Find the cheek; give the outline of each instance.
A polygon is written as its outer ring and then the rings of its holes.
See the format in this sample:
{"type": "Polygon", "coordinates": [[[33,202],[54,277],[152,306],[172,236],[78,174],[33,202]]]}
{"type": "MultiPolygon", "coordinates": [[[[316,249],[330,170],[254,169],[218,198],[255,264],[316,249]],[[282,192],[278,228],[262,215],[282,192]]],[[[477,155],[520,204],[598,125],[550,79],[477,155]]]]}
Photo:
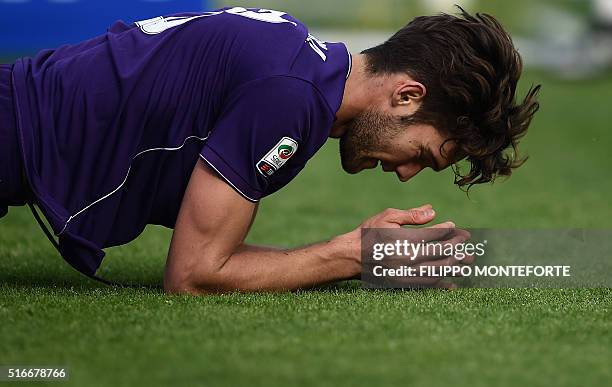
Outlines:
{"type": "Polygon", "coordinates": [[[390,144],[388,151],[392,159],[396,164],[416,162],[419,156],[419,151],[412,141],[407,141],[403,142],[395,141],[390,144]]]}

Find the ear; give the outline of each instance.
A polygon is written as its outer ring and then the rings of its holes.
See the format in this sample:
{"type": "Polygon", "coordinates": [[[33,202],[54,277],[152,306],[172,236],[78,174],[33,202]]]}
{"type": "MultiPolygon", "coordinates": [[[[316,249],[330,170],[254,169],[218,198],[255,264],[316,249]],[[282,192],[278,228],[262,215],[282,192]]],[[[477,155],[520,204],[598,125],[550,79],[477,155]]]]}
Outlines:
{"type": "Polygon", "coordinates": [[[409,79],[405,80],[398,84],[394,91],[393,96],[393,106],[412,105],[417,105],[423,99],[426,94],[426,87],[419,82],[409,79]]]}

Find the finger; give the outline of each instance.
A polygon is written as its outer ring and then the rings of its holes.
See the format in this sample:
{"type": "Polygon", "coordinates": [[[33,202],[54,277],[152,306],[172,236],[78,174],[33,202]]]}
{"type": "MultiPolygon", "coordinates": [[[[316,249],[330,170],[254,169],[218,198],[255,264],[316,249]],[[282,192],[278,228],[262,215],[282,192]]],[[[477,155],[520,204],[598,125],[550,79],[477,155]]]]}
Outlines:
{"type": "Polygon", "coordinates": [[[454,229],[456,226],[454,222],[450,221],[445,221],[447,222],[442,223],[427,227],[428,228],[443,228],[454,229]]]}
{"type": "Polygon", "coordinates": [[[435,229],[435,232],[440,234],[425,235],[429,238],[433,236],[438,237],[437,239],[433,239],[424,245],[412,260],[414,262],[421,262],[427,260],[431,260],[440,259],[459,254],[460,255],[466,256],[466,254],[461,254],[461,251],[457,251],[457,247],[465,243],[471,237],[470,233],[464,230],[455,228],[451,229],[443,228],[446,224],[455,225],[451,222],[430,227],[430,229],[435,229]]]}
{"type": "Polygon", "coordinates": [[[432,226],[423,228],[410,228],[406,229],[407,239],[411,239],[416,242],[443,241],[451,238],[454,233],[455,229],[455,223],[448,221],[450,222],[446,222],[432,226]]]}
{"type": "Polygon", "coordinates": [[[456,234],[462,237],[465,242],[471,238],[471,233],[468,231],[460,228],[456,228],[456,234]]]}
{"type": "Polygon", "coordinates": [[[453,249],[454,253],[453,256],[457,259],[460,264],[467,265],[471,265],[475,260],[474,254],[469,254],[465,252],[465,247],[458,251],[458,246],[463,245],[471,238],[471,234],[469,231],[461,229],[456,229],[455,235],[449,242],[454,246],[453,249]]]}
{"type": "Polygon", "coordinates": [[[472,265],[475,261],[476,260],[475,255],[466,255],[461,261],[460,259],[460,263],[464,265],[472,265]]]}
{"type": "Polygon", "coordinates": [[[385,217],[387,221],[395,223],[399,225],[420,225],[425,224],[431,221],[435,218],[435,212],[430,205],[426,205],[421,207],[407,210],[392,209],[385,211],[385,217]]]}
{"type": "Polygon", "coordinates": [[[440,259],[427,261],[418,263],[419,264],[411,265],[411,266],[416,268],[423,267],[432,267],[437,268],[445,266],[454,266],[459,265],[460,261],[456,258],[452,256],[451,257],[447,257],[440,259]]]}
{"type": "Polygon", "coordinates": [[[432,208],[432,205],[430,204],[424,204],[418,207],[414,207],[407,210],[423,210],[432,208]]]}

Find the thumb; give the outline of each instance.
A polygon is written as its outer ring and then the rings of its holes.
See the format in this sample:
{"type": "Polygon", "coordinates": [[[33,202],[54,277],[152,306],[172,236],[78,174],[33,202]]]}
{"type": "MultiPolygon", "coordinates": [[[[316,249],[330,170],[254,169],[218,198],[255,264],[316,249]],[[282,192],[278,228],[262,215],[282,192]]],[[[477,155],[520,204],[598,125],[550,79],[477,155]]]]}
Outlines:
{"type": "Polygon", "coordinates": [[[407,210],[399,210],[394,214],[393,219],[389,219],[399,224],[402,225],[420,225],[425,224],[431,221],[435,218],[435,212],[429,203],[420,207],[415,208],[407,210]]]}

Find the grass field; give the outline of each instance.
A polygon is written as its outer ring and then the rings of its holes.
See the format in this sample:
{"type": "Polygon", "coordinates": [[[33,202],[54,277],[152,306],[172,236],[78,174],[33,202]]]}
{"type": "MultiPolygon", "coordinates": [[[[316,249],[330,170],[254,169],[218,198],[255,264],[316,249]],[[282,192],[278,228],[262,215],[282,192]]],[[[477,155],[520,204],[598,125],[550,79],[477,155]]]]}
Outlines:
{"type": "MultiPolygon", "coordinates": [[[[233,294],[198,298],[163,295],[160,285],[170,231],[152,227],[132,245],[110,249],[100,275],[110,279],[147,285],[141,288],[108,288],[76,275],[55,253],[26,209],[13,209],[0,225],[0,365],[67,365],[71,371],[69,385],[225,385],[318,385],[323,386],[396,384],[420,386],[448,385],[459,386],[606,386],[612,382],[612,291],[608,289],[467,289],[452,291],[369,291],[360,289],[358,283],[347,283],[318,290],[272,295],[233,294]]],[[[406,185],[396,181],[393,175],[372,171],[353,177],[340,172],[336,143],[331,140],[289,187],[264,201],[249,240],[254,243],[292,246],[317,241],[354,228],[362,219],[387,207],[409,207],[431,202],[442,220],[452,219],[461,226],[511,228],[612,228],[610,104],[612,97],[612,78],[569,84],[530,73],[523,85],[535,80],[543,82],[542,107],[524,144],[531,158],[508,182],[473,189],[469,199],[451,184],[453,174],[426,171],[406,185]]]]}

